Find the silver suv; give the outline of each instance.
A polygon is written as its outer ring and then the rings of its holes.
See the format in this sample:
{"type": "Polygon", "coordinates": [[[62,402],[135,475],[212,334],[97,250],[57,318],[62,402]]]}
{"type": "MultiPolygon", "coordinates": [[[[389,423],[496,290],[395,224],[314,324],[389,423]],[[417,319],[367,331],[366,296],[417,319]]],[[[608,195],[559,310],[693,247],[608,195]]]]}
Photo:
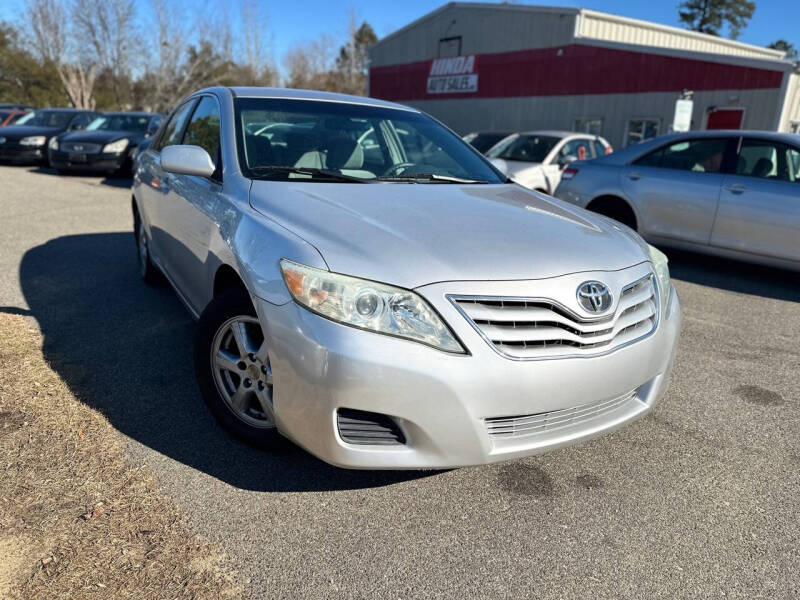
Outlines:
{"type": "Polygon", "coordinates": [[[286,437],[334,465],[359,468],[441,468],[486,463],[534,454],[608,432],[647,413],[663,394],[670,372],[680,324],[680,308],[663,255],[625,227],[513,184],[452,132],[416,109],[370,99],[285,89],[215,88],[197,92],[180,103],[138,160],[133,189],[134,226],[142,277],[152,283],[164,275],[199,322],[194,357],[200,390],[220,424],[248,442],[273,448],[286,437]]]}

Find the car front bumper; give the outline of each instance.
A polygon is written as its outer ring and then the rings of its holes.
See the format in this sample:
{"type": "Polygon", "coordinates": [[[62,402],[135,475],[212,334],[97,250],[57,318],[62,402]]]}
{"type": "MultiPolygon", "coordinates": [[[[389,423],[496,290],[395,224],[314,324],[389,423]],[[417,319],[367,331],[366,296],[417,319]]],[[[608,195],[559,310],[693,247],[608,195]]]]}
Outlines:
{"type": "Polygon", "coordinates": [[[97,172],[115,172],[121,170],[127,161],[128,153],[124,152],[120,154],[106,154],[102,153],[84,154],[78,159],[75,153],[71,153],[49,150],[49,158],[51,166],[58,169],[68,171],[97,172]]]}
{"type": "Polygon", "coordinates": [[[417,343],[364,331],[327,320],[292,302],[278,306],[256,298],[256,307],[269,345],[274,384],[273,398],[279,431],[321,459],[340,467],[374,469],[435,469],[484,464],[537,454],[605,434],[647,414],[663,395],[671,372],[681,321],[679,301],[673,286],[656,330],[646,338],[604,355],[546,360],[510,360],[494,350],[443,296],[444,283],[423,291],[425,296],[439,311],[470,353],[465,355],[449,354],[417,343]],[[404,433],[406,444],[393,446],[357,445],[343,441],[337,427],[337,411],[340,407],[390,415],[404,433]],[[550,413],[563,425],[536,434],[519,437],[500,437],[490,434],[487,419],[550,413]],[[592,417],[592,406],[606,406],[610,408],[592,417]]]}
{"type": "Polygon", "coordinates": [[[37,147],[21,146],[17,144],[0,146],[0,161],[21,164],[38,164],[43,162],[46,157],[46,149],[43,147],[37,147]]]}

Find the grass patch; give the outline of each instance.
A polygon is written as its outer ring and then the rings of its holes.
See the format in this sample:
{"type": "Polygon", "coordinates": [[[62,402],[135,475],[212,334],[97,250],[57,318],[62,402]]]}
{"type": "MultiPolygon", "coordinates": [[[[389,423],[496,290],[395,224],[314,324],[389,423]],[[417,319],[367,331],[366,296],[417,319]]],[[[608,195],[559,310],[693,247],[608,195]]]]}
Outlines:
{"type": "Polygon", "coordinates": [[[33,600],[62,598],[223,599],[241,596],[216,549],[190,531],[176,505],[159,492],[154,477],[144,469],[136,468],[126,460],[122,438],[101,414],[80,402],[46,362],[41,353],[41,339],[24,318],[0,313],[0,598],[33,600]]]}

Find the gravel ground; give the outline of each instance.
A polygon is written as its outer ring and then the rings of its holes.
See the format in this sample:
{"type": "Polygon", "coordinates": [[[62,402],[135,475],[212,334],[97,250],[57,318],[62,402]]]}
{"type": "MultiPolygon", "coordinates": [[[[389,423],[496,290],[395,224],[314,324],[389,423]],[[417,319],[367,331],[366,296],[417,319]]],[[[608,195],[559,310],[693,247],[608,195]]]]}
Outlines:
{"type": "Polygon", "coordinates": [[[800,596],[800,349],[800,278],[796,274],[668,251],[684,311],[684,326],[671,389],[651,416],[610,436],[544,456],[492,466],[426,474],[341,471],[294,449],[275,456],[245,447],[223,434],[208,416],[193,382],[190,350],[194,324],[170,290],[145,288],[136,272],[127,183],[94,177],[59,177],[37,169],[0,167],[0,310],[33,316],[45,336],[43,351],[80,399],[103,412],[128,441],[130,459],[155,471],[162,487],[183,509],[199,533],[221,544],[252,598],[585,598],[708,597],[793,598],[800,596]]]}

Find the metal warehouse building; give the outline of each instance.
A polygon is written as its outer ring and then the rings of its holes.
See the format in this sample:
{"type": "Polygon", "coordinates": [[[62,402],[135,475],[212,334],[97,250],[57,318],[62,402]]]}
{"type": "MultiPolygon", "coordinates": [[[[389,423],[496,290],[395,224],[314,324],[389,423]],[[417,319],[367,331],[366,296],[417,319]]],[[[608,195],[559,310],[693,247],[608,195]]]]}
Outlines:
{"type": "Polygon", "coordinates": [[[782,52],[676,28],[583,9],[457,2],[445,5],[379,41],[370,51],[369,90],[370,96],[410,104],[435,116],[462,134],[480,129],[565,129],[598,133],[618,147],[671,130],[676,114],[676,101],[684,90],[692,91],[691,129],[738,128],[800,132],[800,77],[782,52]]]}

